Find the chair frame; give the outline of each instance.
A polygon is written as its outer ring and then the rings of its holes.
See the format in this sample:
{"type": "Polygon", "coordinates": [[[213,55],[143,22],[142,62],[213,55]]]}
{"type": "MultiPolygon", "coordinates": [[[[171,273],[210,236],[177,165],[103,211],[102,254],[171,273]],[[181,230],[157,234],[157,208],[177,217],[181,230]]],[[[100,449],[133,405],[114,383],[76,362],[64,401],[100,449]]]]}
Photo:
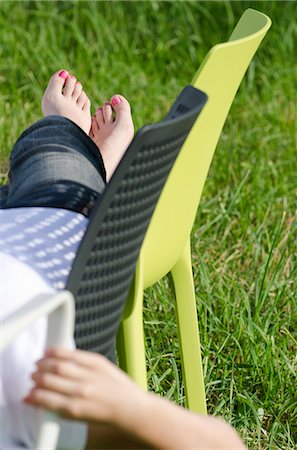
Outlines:
{"type": "Polygon", "coordinates": [[[143,289],[152,285],[168,273],[172,275],[175,291],[175,308],[178,328],[183,377],[186,397],[186,405],[195,412],[206,414],[206,399],[200,345],[196,302],[191,259],[190,236],[203,188],[216,146],[230,108],[241,81],[258,47],[271,25],[271,18],[258,11],[249,8],[244,13],[237,24],[228,42],[216,45],[209,51],[193,80],[192,85],[208,94],[209,101],[191,131],[180,153],[164,187],[145,237],[136,270],[134,285],[131,290],[125,314],[120,327],[117,344],[120,365],[133,379],[140,386],[147,390],[146,359],[145,355],[143,321],[143,289]]]}

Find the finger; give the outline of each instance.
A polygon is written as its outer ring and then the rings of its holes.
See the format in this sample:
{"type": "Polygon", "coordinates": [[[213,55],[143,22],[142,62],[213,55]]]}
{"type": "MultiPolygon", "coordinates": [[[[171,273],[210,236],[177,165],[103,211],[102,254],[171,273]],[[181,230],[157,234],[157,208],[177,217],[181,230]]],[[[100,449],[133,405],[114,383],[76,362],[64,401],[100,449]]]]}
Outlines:
{"type": "Polygon", "coordinates": [[[71,349],[64,347],[50,347],[45,350],[45,357],[53,357],[59,359],[72,359],[77,350],[71,349]]]}
{"type": "MultiPolygon", "coordinates": [[[[94,378],[94,368],[84,367],[79,363],[67,360],[61,360],[53,358],[45,358],[36,363],[37,369],[32,376],[32,377],[36,383],[41,384],[43,379],[46,379],[47,374],[53,374],[69,381],[82,381],[86,382],[94,378]]],[[[44,387],[46,385],[43,383],[44,387]]]]}
{"type": "Polygon", "coordinates": [[[30,393],[23,399],[24,403],[31,404],[53,411],[54,411],[67,418],[82,418],[83,413],[83,409],[79,401],[75,400],[70,397],[54,392],[37,388],[39,389],[32,389],[30,393]]]}
{"type": "Polygon", "coordinates": [[[47,350],[46,353],[46,357],[52,357],[58,360],[67,360],[79,365],[85,368],[100,369],[101,366],[106,366],[106,365],[114,367],[114,364],[109,361],[102,355],[89,352],[81,350],[71,350],[66,348],[60,347],[55,347],[47,350]]]}
{"type": "Polygon", "coordinates": [[[31,378],[35,382],[37,387],[48,390],[68,396],[75,396],[73,395],[79,396],[79,392],[80,390],[78,384],[80,383],[75,379],[69,378],[61,376],[48,372],[37,371],[33,373],[31,378]]]}

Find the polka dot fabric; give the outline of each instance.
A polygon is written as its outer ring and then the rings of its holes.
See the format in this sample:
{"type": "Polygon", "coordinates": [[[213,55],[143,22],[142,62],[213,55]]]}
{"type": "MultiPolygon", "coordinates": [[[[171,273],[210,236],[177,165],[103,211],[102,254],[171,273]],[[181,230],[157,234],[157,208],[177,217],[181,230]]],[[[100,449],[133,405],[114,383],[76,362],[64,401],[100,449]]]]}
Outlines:
{"type": "Polygon", "coordinates": [[[81,214],[63,209],[34,207],[2,209],[0,209],[0,251],[8,254],[28,265],[40,274],[49,285],[58,290],[64,288],[74,259],[81,240],[85,232],[89,220],[81,214]]]}

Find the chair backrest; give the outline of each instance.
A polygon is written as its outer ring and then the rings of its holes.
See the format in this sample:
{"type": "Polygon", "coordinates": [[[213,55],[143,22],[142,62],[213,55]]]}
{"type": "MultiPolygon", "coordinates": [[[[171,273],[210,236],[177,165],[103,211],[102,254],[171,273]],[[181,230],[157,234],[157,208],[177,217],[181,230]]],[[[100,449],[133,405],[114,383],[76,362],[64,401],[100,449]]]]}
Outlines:
{"type": "Polygon", "coordinates": [[[177,262],[187,242],[194,222],[197,209],[204,184],[210,166],[214,151],[233,100],[242,79],[253,56],[272,23],[268,16],[249,8],[241,17],[228,42],[214,46],[207,55],[193,80],[192,85],[206,93],[208,97],[208,101],[199,118],[189,135],[177,159],[165,185],[155,210],[142,247],[140,256],[141,260],[144,288],[150,286],[169,272],[177,262]]]}
{"type": "Polygon", "coordinates": [[[65,288],[75,296],[76,309],[75,340],[78,348],[99,352],[112,359],[114,359],[115,337],[134,272],[137,259],[148,224],[166,179],[180,149],[207,98],[203,93],[200,101],[191,110],[176,118],[147,126],[138,131],[104,192],[95,205],[92,211],[89,224],[80,246],[65,288]]]}

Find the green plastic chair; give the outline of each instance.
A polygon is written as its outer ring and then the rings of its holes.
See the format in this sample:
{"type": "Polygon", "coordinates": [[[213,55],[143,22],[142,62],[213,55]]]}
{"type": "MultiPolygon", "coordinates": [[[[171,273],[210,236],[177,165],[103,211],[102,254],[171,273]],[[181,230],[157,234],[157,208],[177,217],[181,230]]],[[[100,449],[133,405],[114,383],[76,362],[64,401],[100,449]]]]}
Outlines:
{"type": "Polygon", "coordinates": [[[241,17],[228,42],[216,45],[210,50],[194,78],[192,85],[206,93],[209,100],[183,146],[164,187],[153,216],[142,247],[136,270],[135,276],[118,336],[117,345],[119,364],[140,387],[147,388],[147,381],[143,324],[143,290],[155,283],[168,273],[172,275],[175,291],[176,302],[175,307],[177,319],[183,376],[187,406],[192,410],[206,415],[206,404],[199,336],[197,313],[191,262],[190,235],[202,191],[215,149],[228,113],[238,88],[254,54],[271,25],[271,19],[264,14],[252,9],[247,9],[241,17]]]}

